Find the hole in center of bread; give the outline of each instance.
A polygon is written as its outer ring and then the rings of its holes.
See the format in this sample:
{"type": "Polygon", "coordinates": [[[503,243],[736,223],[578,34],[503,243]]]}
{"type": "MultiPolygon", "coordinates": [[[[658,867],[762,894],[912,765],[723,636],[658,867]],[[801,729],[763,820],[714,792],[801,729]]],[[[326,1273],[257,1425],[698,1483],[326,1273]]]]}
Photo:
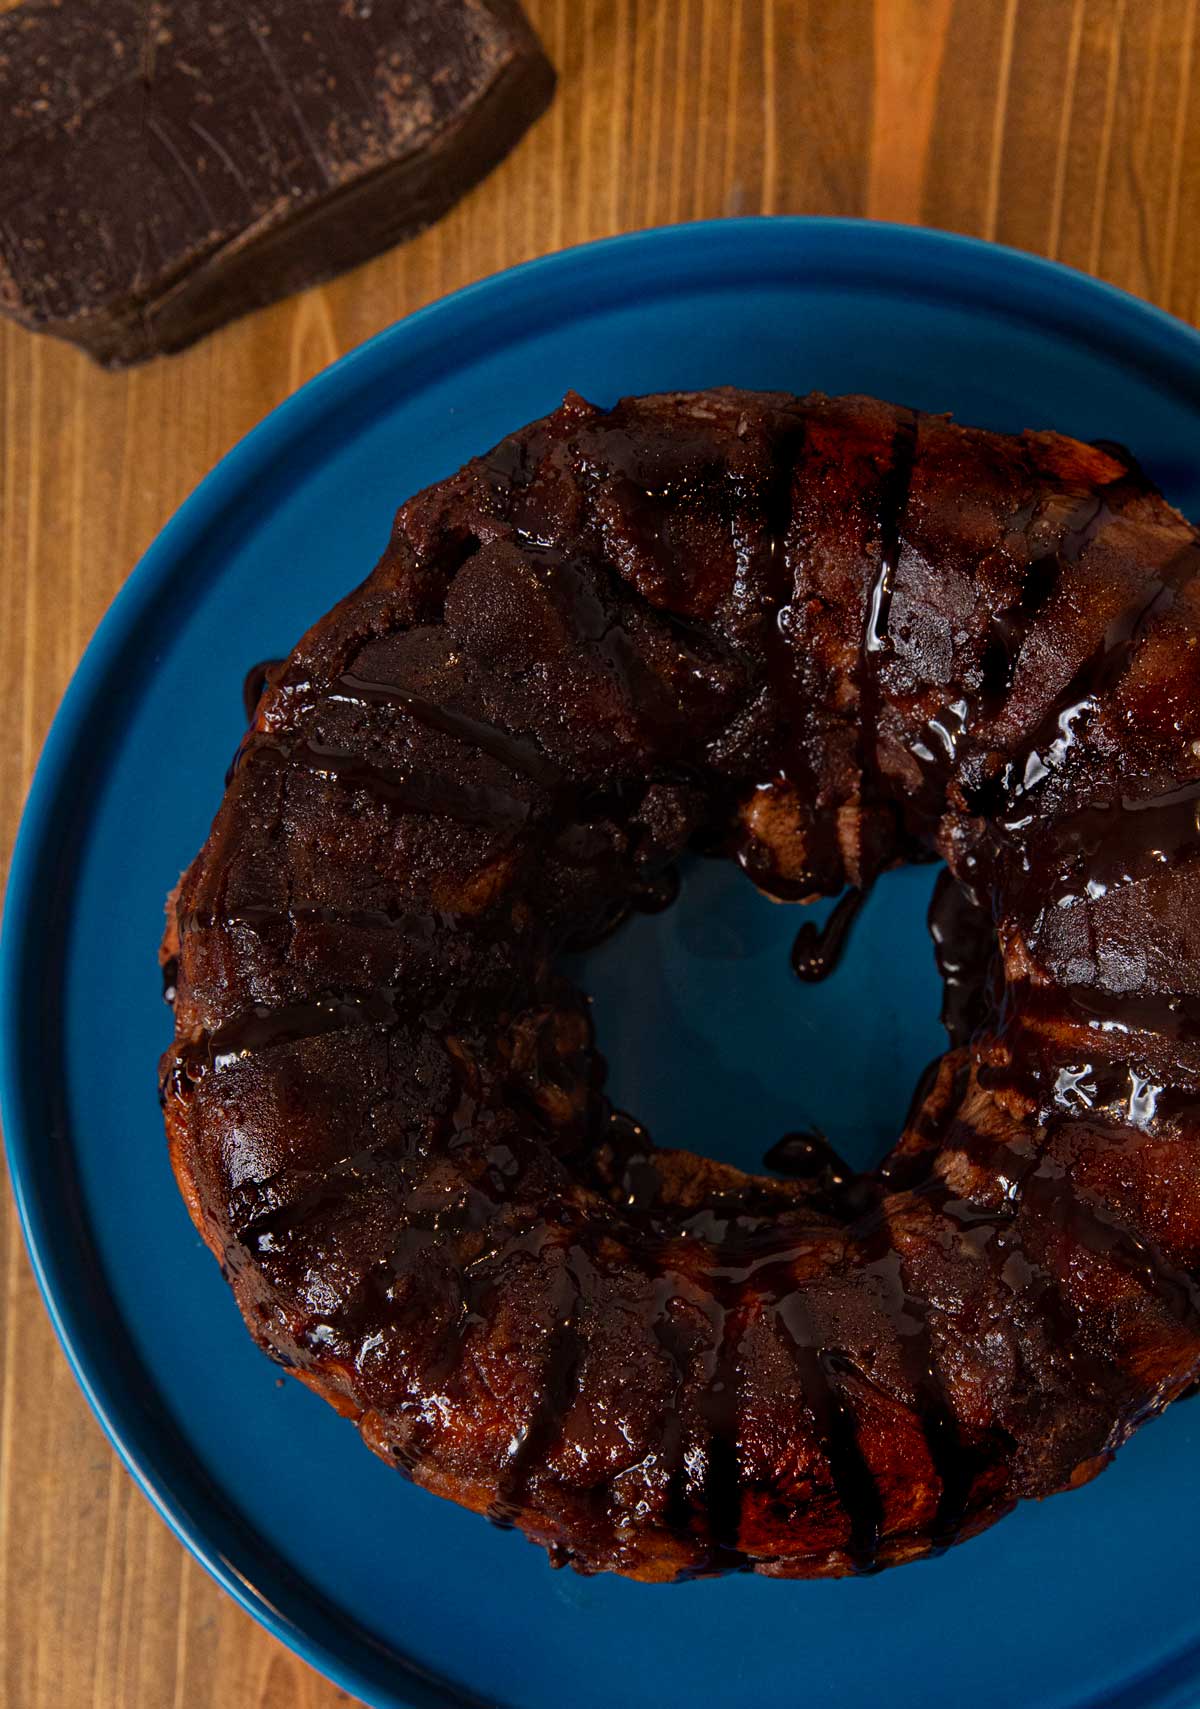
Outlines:
{"type": "Polygon", "coordinates": [[[807,920],[823,921],[834,903],[778,904],[764,897],[731,862],[691,857],[683,863],[680,898],[661,914],[632,916],[613,936],[589,952],[564,958],[564,969],[591,997],[597,1044],[608,1064],[607,1091],[615,1106],[634,1114],[660,1146],[688,1148],[751,1172],[764,1173],[764,1153],[786,1133],[818,1128],[856,1168],[873,1167],[897,1139],[920,1071],[947,1046],[939,1017],[942,989],[925,920],[938,866],[907,868],[883,875],[865,904],[837,969],[822,983],[805,984],[791,971],[790,952],[797,930],[807,920]]]}

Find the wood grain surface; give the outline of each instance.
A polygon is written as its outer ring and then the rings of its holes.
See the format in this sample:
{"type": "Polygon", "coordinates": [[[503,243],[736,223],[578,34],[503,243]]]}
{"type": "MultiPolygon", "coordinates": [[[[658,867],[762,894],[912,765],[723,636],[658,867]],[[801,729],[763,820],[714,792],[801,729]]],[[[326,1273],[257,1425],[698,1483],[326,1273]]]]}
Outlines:
{"type": "MultiPolygon", "coordinates": [[[[232,326],[185,355],[118,376],[98,372],[79,354],[6,325],[0,335],[0,698],[0,855],[6,863],[31,768],[72,668],[123,578],[174,509],[217,459],[275,404],[340,354],[405,313],[465,283],[550,249],[630,228],[707,216],[775,212],[852,215],[925,223],[1000,240],[1086,268],[1195,322],[1200,314],[1200,80],[1195,77],[1197,0],[530,0],[529,9],[561,76],[556,103],[509,160],[434,230],[343,279],[232,326]]],[[[74,1384],[48,1326],[6,1193],[0,1211],[0,1705],[12,1709],[314,1709],[351,1702],[269,1638],[191,1562],[122,1471],[74,1384]]]]}

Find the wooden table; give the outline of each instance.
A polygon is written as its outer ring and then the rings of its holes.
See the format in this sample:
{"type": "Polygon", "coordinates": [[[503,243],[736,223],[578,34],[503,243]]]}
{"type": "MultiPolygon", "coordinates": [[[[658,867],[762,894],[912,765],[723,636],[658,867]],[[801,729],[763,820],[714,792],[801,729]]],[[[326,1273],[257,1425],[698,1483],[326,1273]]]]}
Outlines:
{"type": "MultiPolygon", "coordinates": [[[[72,668],[121,581],[171,513],[216,460],[275,404],[344,351],[431,298],[541,252],[629,228],[714,215],[783,212],[860,215],[936,225],[1004,241],[1086,268],[1193,321],[1200,314],[1200,83],[1195,96],[1196,0],[612,0],[528,0],[561,81],[555,105],[505,164],[435,230],[343,279],[232,326],[184,355],[118,377],[99,372],[73,351],[6,326],[0,338],[3,481],[0,509],[0,850],[5,862],[37,751],[72,668]]],[[[184,1553],[119,1466],[71,1378],[38,1298],[11,1208],[0,1212],[3,1324],[0,1353],[0,1702],[10,1709],[312,1709],[349,1702],[243,1615],[184,1553]]]]}

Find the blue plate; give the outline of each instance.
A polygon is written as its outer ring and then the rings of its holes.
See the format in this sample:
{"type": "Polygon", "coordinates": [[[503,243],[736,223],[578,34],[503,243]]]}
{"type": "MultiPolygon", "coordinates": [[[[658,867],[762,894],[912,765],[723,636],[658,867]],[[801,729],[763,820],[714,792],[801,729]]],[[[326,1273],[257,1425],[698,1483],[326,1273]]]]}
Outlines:
{"type": "MultiPolygon", "coordinates": [[[[372,565],[398,501],[557,402],[569,386],[602,403],[624,392],[713,385],[870,392],[1001,429],[1046,426],[1128,442],[1178,505],[1200,515],[1200,337],[1151,309],[1080,275],[1010,252],[919,230],[783,219],[725,222],[646,233],[555,256],[476,286],[411,318],[332,367],[251,433],[187,503],[131,577],[82,662],[46,745],[11,870],[0,980],[3,1114],[16,1190],[38,1279],[69,1360],[117,1450],[169,1524],[243,1607],[320,1668],[376,1706],[493,1702],[515,1709],[836,1703],[840,1706],[1176,1706],[1200,1696],[1199,1403],[1179,1405],[1137,1439],[1092,1487],[1018,1515],[946,1558],[861,1581],[802,1584],[743,1578],[662,1588],[553,1572],[526,1542],[416,1490],[364,1450],[352,1428],[256,1353],[171,1181],[156,1102],[155,1061],[170,1032],[154,964],[165,893],[204,837],[241,724],[239,683],[251,662],[278,653],[372,565]]],[[[657,1132],[750,1164],[788,1127],[817,1121],[861,1161],[894,1135],[918,1069],[940,1045],[935,974],[923,924],[929,869],[898,874],[878,888],[841,973],[824,988],[801,988],[785,967],[797,910],[771,906],[729,869],[701,863],[674,911],[636,923],[584,961],[615,1089],[657,1132]]]]}

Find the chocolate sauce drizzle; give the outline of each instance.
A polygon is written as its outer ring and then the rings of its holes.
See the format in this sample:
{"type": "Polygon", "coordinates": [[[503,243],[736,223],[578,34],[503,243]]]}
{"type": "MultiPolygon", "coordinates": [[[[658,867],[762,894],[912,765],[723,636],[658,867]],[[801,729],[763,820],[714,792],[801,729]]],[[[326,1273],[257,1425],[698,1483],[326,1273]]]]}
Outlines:
{"type": "Polygon", "coordinates": [[[766,1168],[785,1176],[810,1182],[825,1194],[833,1194],[853,1180],[856,1173],[837,1152],[825,1135],[817,1129],[787,1133],[765,1153],[763,1161],[766,1168]]]}
{"type": "Polygon", "coordinates": [[[713,1277],[718,1319],[715,1355],[708,1384],[699,1397],[700,1410],[709,1428],[703,1487],[703,1499],[709,1537],[725,1570],[745,1563],[745,1557],[738,1548],[745,1490],[738,1454],[741,1374],[736,1336],[746,1305],[722,1287],[720,1277],[713,1277]]]}
{"type": "MultiPolygon", "coordinates": [[[[1006,1280],[1016,1293],[1037,1286],[1039,1308],[1047,1306],[1049,1293],[1058,1296],[1059,1325],[1069,1349],[1082,1360],[1090,1357],[1080,1340],[1078,1318],[1061,1298],[1060,1285],[1026,1257],[1015,1268],[1008,1262],[1019,1249],[1018,1218],[1023,1205],[1030,1207],[1039,1228],[1054,1227],[1066,1234],[1070,1243],[1114,1263],[1148,1292],[1166,1304],[1180,1322],[1200,1334],[1200,1284],[1173,1265],[1153,1242],[1139,1235],[1076,1179],[1067,1165],[1050,1154],[1053,1127],[1040,1134],[1019,1133],[1005,1137],[998,1148],[969,1129],[964,1136],[969,1155],[993,1171],[999,1167],[1007,1186],[1003,1204],[993,1210],[950,1198],[942,1181],[930,1180],[922,1192],[964,1228],[987,1229],[1006,1253],[1006,1280]]],[[[1088,1364],[1096,1391],[1104,1394],[1122,1379],[1122,1373],[1107,1362],[1094,1359],[1088,1364]]],[[[1108,1148],[1129,1151],[1144,1143],[1147,1135],[1115,1126],[1107,1138],[1108,1148]]]]}
{"type": "Polygon", "coordinates": [[[867,592],[859,659],[860,725],[860,750],[863,775],[863,795],[879,780],[878,741],[882,702],[879,663],[893,649],[889,629],[895,582],[903,554],[903,525],[908,506],[918,444],[919,414],[913,410],[902,410],[898,416],[891,448],[891,461],[878,489],[879,562],[867,592]]]}
{"type": "Polygon", "coordinates": [[[651,915],[665,911],[678,897],[681,881],[677,867],[670,867],[657,874],[637,880],[631,891],[625,896],[606,903],[595,918],[576,927],[565,941],[564,948],[571,953],[581,953],[596,947],[610,938],[635,913],[651,915]]]}
{"type": "MultiPolygon", "coordinates": [[[[689,1340],[672,1317],[669,1307],[674,1290],[674,1278],[659,1277],[655,1284],[650,1307],[650,1328],[674,1373],[675,1383],[672,1403],[665,1416],[662,1452],[668,1475],[662,1510],[663,1524],[676,1531],[683,1532],[689,1528],[692,1507],[686,1453],[687,1446],[681,1410],[691,1351],[689,1340]]],[[[722,1519],[719,1523],[721,1531],[727,1531],[727,1526],[722,1519]]]]}
{"type": "Polygon", "coordinates": [[[988,1013],[985,983],[996,946],[995,932],[989,912],[981,907],[946,867],[937,879],[928,914],[928,928],[933,941],[936,963],[943,982],[942,1019],[952,1048],[966,1044],[988,1013]]]}
{"type": "Polygon", "coordinates": [[[866,656],[886,653],[891,647],[889,627],[895,580],[903,550],[902,527],[907,507],[916,454],[919,418],[915,411],[903,411],[897,422],[889,468],[879,489],[878,510],[880,557],[876,573],[869,590],[862,646],[866,656]]]}
{"type": "Polygon", "coordinates": [[[1192,540],[1157,574],[1151,577],[1135,599],[1109,623],[1099,644],[1056,695],[1021,747],[1009,760],[999,778],[1000,823],[1009,831],[1021,830],[1028,822],[1027,800],[1032,790],[1045,778],[1060,771],[1082,742],[1079,727],[1095,714],[1104,696],[1116,685],[1152,621],[1166,612],[1200,567],[1200,544],[1192,540]]]}
{"type": "MultiPolygon", "coordinates": [[[[242,743],[226,781],[247,763],[294,765],[362,790],[407,812],[449,816],[464,824],[490,828],[521,825],[530,813],[529,803],[493,787],[375,764],[359,753],[319,743],[302,735],[253,733],[242,743]]],[[[490,756],[514,773],[550,790],[560,787],[564,780],[562,769],[533,743],[498,726],[422,697],[397,683],[373,680],[345,671],[324,698],[326,702],[359,706],[384,705],[404,712],[420,724],[490,756]]],[[[248,720],[253,721],[262,693],[270,682],[303,694],[309,685],[290,683],[278,674],[285,661],[268,660],[251,667],[244,681],[243,698],[248,720]]]]}
{"type": "Polygon", "coordinates": [[[285,661],[278,658],[268,658],[251,666],[244,678],[242,692],[242,701],[247,723],[253,723],[261,697],[285,661]]]}
{"type": "Polygon", "coordinates": [[[794,1290],[773,1302],[772,1315],[788,1336],[804,1396],[836,1491],[849,1522],[849,1537],[844,1548],[857,1574],[872,1572],[876,1566],[883,1519],[883,1505],[878,1485],[859,1442],[855,1415],[838,1380],[857,1373],[843,1354],[824,1345],[800,1290],[794,1290]]]}
{"type": "Polygon", "coordinates": [[[561,769],[533,743],[495,725],[429,700],[405,689],[402,685],[362,678],[348,671],[340,677],[336,686],[326,698],[331,701],[363,706],[379,704],[400,709],[428,728],[449,736],[494,758],[511,771],[550,787],[559,785],[564,777],[561,769]]]}
{"type": "Polygon", "coordinates": [[[1095,901],[1120,888],[1163,874],[1194,858],[1200,850],[1200,783],[1200,779],[1161,793],[1141,793],[1133,789],[1114,799],[1096,800],[1054,819],[1032,837],[1033,858],[1013,875],[1013,895],[1030,913],[1035,903],[1045,907],[1085,900],[1095,901]]]}
{"type": "Polygon", "coordinates": [[[983,682],[978,704],[980,713],[991,719],[1000,711],[1015,682],[1017,668],[1032,627],[1061,585],[1064,568],[1077,565],[1103,528],[1119,513],[1120,502],[1129,494],[1127,485],[1123,480],[1099,493],[1087,493],[1067,518],[1054,551],[1034,559],[1027,567],[1018,601],[989,619],[989,637],[983,657],[983,682]]]}
{"type": "Polygon", "coordinates": [[[319,743],[305,737],[275,739],[259,734],[243,747],[235,764],[237,770],[252,765],[291,766],[364,792],[403,811],[435,817],[446,816],[466,826],[496,830],[519,827],[529,818],[530,804],[491,785],[468,783],[423,771],[409,771],[377,764],[356,752],[319,743]]]}
{"type": "Polygon", "coordinates": [[[199,930],[247,928],[255,931],[278,924],[299,925],[325,925],[344,929],[394,932],[426,946],[433,946],[438,928],[453,929],[458,922],[457,916],[443,911],[420,912],[387,908],[348,908],[304,900],[296,900],[285,903],[242,904],[225,912],[210,909],[187,911],[179,920],[180,935],[199,930]]]}
{"type": "Polygon", "coordinates": [[[808,983],[819,982],[830,976],[839,964],[849,941],[851,930],[867,899],[869,890],[852,888],[843,894],[821,927],[810,921],[801,926],[795,938],[791,954],[791,965],[797,977],[808,983]]]}
{"type": "Polygon", "coordinates": [[[195,1042],[181,1044],[176,1053],[172,1084],[177,1094],[186,1095],[189,1087],[209,1072],[220,1072],[241,1059],[278,1046],[302,1042],[330,1033],[365,1025],[391,1028],[400,1023],[403,1011],[397,991],[385,986],[368,991],[335,993],[288,1004],[272,1005],[256,1002],[195,1042]]]}
{"type": "Polygon", "coordinates": [[[488,1517],[501,1528],[512,1528],[528,1505],[533,1476],[541,1469],[548,1453],[561,1438],[565,1417],[578,1389],[578,1375],[585,1347],[577,1326],[581,1298],[577,1291],[567,1317],[551,1331],[544,1362],[540,1387],[531,1418],[501,1478],[499,1494],[488,1510],[488,1517]]]}
{"type": "MultiPolygon", "coordinates": [[[[989,722],[1001,713],[1011,692],[1030,632],[1061,586],[1064,570],[1079,563],[1102,529],[1119,513],[1121,505],[1138,487],[1124,476],[1100,492],[1088,492],[1069,512],[1054,550],[1032,559],[1026,569],[1018,599],[1009,606],[988,616],[979,690],[969,697],[962,695],[928,719],[921,735],[909,747],[925,772],[925,786],[919,806],[929,815],[941,812],[947,778],[962,759],[963,744],[981,722],[989,722]]],[[[1022,511],[1022,525],[1027,530],[1038,511],[1031,504],[1022,511]]]]}
{"type": "MultiPolygon", "coordinates": [[[[1116,992],[1097,985],[1071,984],[1040,986],[1027,981],[1007,987],[1002,1022],[1005,1033],[1015,1035],[1017,1029],[1031,1025],[1043,1031],[1066,1019],[1088,1028],[1099,1037],[1117,1037],[1121,1044],[1145,1034],[1177,1044],[1200,1042],[1200,994],[1154,991],[1116,992]]],[[[1041,1053],[1036,1037],[1023,1041],[1022,1052],[1035,1066],[1041,1053]]]]}
{"type": "MultiPolygon", "coordinates": [[[[1048,1325],[1056,1353],[1066,1361],[1086,1392],[1094,1397],[1110,1396],[1123,1379],[1120,1370],[1111,1362],[1100,1357],[1080,1335],[1080,1318],[1069,1301],[1062,1282],[1031,1255],[1026,1246],[1020,1213],[1026,1188],[1038,1162],[1038,1152],[1021,1139],[1015,1146],[1003,1145],[998,1156],[971,1130],[963,1134],[966,1151],[991,1172],[1005,1189],[1003,1200],[995,1206],[957,1197],[936,1174],[914,1189],[941,1216],[965,1251],[977,1262],[981,1255],[1008,1294],[1048,1325]]],[[[941,1518],[944,1534],[953,1530],[953,1524],[941,1518]]],[[[970,1491],[957,1527],[969,1509],[970,1491]]],[[[961,1485],[965,1468],[953,1474],[961,1485]]]]}
{"type": "Polygon", "coordinates": [[[916,1413],[940,1488],[937,1507],[929,1531],[929,1553],[937,1555],[954,1545],[966,1517],[981,1457],[964,1440],[945,1385],[930,1326],[928,1303],[909,1286],[900,1254],[893,1249],[886,1211],[886,1195],[881,1185],[874,1182],[875,1214],[868,1217],[865,1239],[869,1272],[877,1282],[878,1294],[896,1335],[903,1369],[914,1394],[916,1413]]]}
{"type": "Polygon", "coordinates": [[[1043,1154],[1024,1178],[1024,1197],[1046,1225],[1060,1227],[1072,1241],[1099,1257],[1115,1261],[1124,1273],[1136,1279],[1193,1332],[1200,1331],[1200,1289],[1191,1277],[1168,1262],[1154,1243],[1140,1236],[1085,1189],[1074,1182],[1064,1164],[1043,1154]]]}

